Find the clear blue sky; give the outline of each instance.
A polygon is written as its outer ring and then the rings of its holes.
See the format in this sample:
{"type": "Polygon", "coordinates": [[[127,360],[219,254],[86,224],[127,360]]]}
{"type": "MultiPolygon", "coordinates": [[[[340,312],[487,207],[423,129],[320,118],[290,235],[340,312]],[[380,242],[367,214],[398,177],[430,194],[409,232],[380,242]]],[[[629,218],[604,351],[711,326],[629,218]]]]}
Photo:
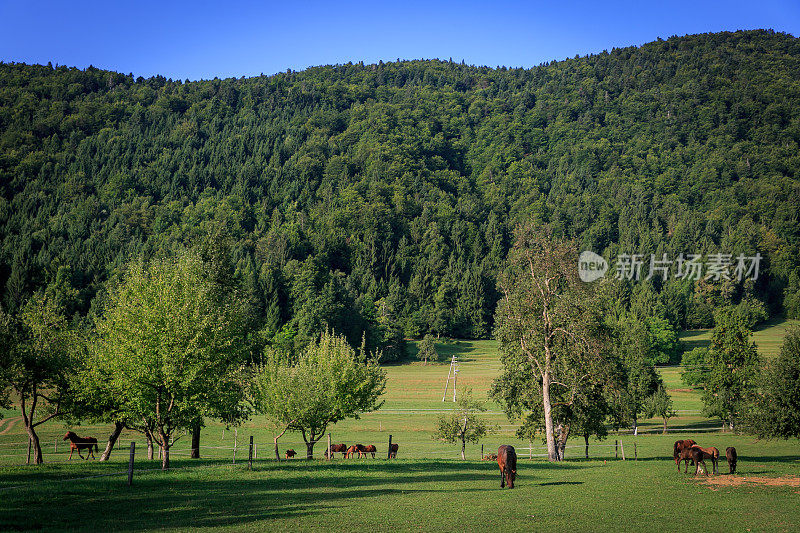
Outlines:
{"type": "Polygon", "coordinates": [[[252,76],[331,63],[392,61],[396,59],[447,58],[478,65],[534,66],[546,61],[644,43],[668,36],[741,29],[770,28],[800,36],[800,0],[662,1],[521,2],[417,1],[385,3],[380,2],[314,1],[275,2],[106,0],[102,2],[14,0],[0,0],[0,61],[99,67],[147,77],[158,73],[174,79],[252,76]]]}

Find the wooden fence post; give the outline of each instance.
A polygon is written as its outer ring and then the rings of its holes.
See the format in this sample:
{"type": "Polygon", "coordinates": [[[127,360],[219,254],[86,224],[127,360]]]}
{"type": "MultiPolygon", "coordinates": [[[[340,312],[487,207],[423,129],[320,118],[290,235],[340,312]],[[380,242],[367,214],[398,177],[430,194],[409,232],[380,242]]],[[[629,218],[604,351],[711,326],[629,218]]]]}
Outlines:
{"type": "Polygon", "coordinates": [[[250,438],[249,453],[248,466],[248,470],[252,470],[253,452],[253,448],[254,444],[253,441],[253,437],[251,434],[250,438]]]}
{"type": "Polygon", "coordinates": [[[634,460],[637,461],[638,461],[638,455],[637,444],[638,443],[634,442],[634,460]]]}
{"type": "Polygon", "coordinates": [[[234,437],[233,456],[233,464],[235,464],[237,447],[237,443],[238,429],[234,429],[234,437]]]}
{"type": "Polygon", "coordinates": [[[327,436],[327,442],[328,446],[326,451],[327,459],[330,460],[332,459],[331,444],[331,433],[329,432],[327,436]]]}
{"type": "Polygon", "coordinates": [[[484,446],[485,445],[481,444],[481,460],[485,459],[484,458],[484,446]]]}
{"type": "Polygon", "coordinates": [[[128,471],[128,486],[132,486],[133,473],[133,469],[135,453],[135,443],[136,442],[132,441],[130,447],[130,453],[128,471]]]}
{"type": "Polygon", "coordinates": [[[388,441],[388,452],[387,459],[390,459],[391,457],[392,440],[392,436],[390,433],[388,441]]]}
{"type": "Polygon", "coordinates": [[[618,440],[615,440],[615,459],[617,459],[619,458],[618,451],[618,440]]]}
{"type": "Polygon", "coordinates": [[[623,462],[624,461],[625,461],[624,447],[622,441],[620,441],[620,449],[623,462]]]}

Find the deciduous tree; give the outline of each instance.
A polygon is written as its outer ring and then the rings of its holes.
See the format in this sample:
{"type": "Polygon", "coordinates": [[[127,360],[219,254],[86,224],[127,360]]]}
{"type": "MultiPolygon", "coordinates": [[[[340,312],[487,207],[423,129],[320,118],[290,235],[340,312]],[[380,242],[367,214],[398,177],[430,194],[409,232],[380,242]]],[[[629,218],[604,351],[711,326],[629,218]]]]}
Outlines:
{"type": "Polygon", "coordinates": [[[466,442],[477,442],[486,435],[489,428],[484,420],[480,417],[478,413],[486,411],[485,405],[474,399],[471,389],[467,389],[458,397],[456,410],[449,416],[439,416],[434,438],[448,443],[461,442],[461,458],[465,460],[465,448],[466,442]]]}
{"type": "Polygon", "coordinates": [[[129,265],[123,279],[111,289],[107,307],[97,327],[96,353],[98,365],[109,378],[108,389],[120,398],[122,419],[127,420],[163,448],[162,468],[169,468],[169,452],[176,431],[191,428],[203,415],[237,418],[243,414],[243,389],[237,375],[244,347],[243,314],[241,301],[232,291],[223,291],[208,275],[207,265],[191,252],[183,251],[174,257],[135,262],[129,265]]]}
{"type": "Polygon", "coordinates": [[[672,400],[662,382],[653,394],[646,399],[644,406],[645,411],[645,416],[649,418],[657,416],[663,419],[663,434],[667,434],[667,425],[669,418],[675,417],[677,413],[674,409],[672,400]]]}
{"type": "Polygon", "coordinates": [[[793,329],[786,334],[779,356],[768,364],[760,380],[758,394],[754,400],[746,420],[749,429],[761,437],[774,438],[800,438],[800,329],[793,329]]]}
{"type": "Polygon", "coordinates": [[[363,345],[358,352],[352,348],[344,337],[325,330],[318,339],[310,343],[295,359],[270,350],[265,356],[265,362],[257,370],[252,378],[251,398],[256,411],[267,416],[279,432],[275,442],[277,456],[277,439],[288,430],[300,432],[307,446],[307,458],[313,458],[313,447],[325,434],[328,426],[346,418],[359,418],[360,413],[378,410],[383,403],[380,399],[385,387],[386,375],[377,362],[377,357],[368,355],[363,345]]]}
{"type": "Polygon", "coordinates": [[[18,317],[12,317],[0,311],[0,339],[3,343],[4,357],[2,363],[5,368],[0,369],[0,377],[4,376],[6,381],[0,394],[0,399],[7,398],[9,390],[16,396],[25,429],[28,435],[34,463],[40,465],[43,461],[42,452],[36,427],[64,413],[62,404],[69,392],[69,376],[82,348],[74,329],[69,326],[63,314],[63,310],[52,297],[42,293],[36,293],[23,305],[18,317]]]}
{"type": "Polygon", "coordinates": [[[435,347],[435,340],[433,336],[427,333],[420,342],[418,348],[417,358],[427,364],[428,361],[434,362],[438,360],[439,357],[435,347]]]}
{"type": "Polygon", "coordinates": [[[558,460],[556,433],[558,429],[560,441],[566,442],[570,426],[561,420],[558,428],[554,423],[554,405],[571,404],[579,390],[602,374],[604,366],[603,356],[605,335],[597,304],[588,286],[578,279],[576,264],[578,255],[575,243],[553,236],[549,228],[529,225],[518,228],[514,245],[499,283],[502,296],[497,309],[497,334],[503,354],[504,370],[494,385],[493,395],[504,403],[509,414],[522,411],[525,407],[511,391],[522,388],[527,399],[538,398],[541,402],[548,456],[551,461],[558,460]],[[529,378],[520,382],[519,375],[529,378]]]}

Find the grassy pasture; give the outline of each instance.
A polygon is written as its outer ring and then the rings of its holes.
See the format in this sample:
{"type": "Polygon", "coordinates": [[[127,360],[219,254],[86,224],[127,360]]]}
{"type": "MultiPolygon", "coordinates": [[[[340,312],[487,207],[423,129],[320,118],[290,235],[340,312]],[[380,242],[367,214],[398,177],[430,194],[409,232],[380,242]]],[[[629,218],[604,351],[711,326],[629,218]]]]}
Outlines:
{"type": "Polygon", "coordinates": [[[796,443],[757,443],[743,437],[712,438],[708,444],[735,443],[740,451],[739,475],[727,476],[727,466],[721,466],[722,475],[713,478],[720,486],[678,471],[664,453],[673,437],[639,437],[644,451],[638,461],[571,461],[555,466],[540,460],[520,459],[516,489],[501,491],[496,464],[478,461],[418,459],[343,461],[257,461],[254,469],[206,460],[202,467],[188,468],[189,460],[177,460],[173,472],[137,472],[132,488],[125,485],[123,475],[63,482],[64,479],[124,470],[124,462],[50,465],[36,469],[20,467],[6,468],[0,478],[0,528],[68,529],[80,524],[87,530],[136,530],[149,529],[182,530],[198,528],[229,530],[349,530],[450,531],[499,529],[513,531],[543,531],[567,525],[577,531],[673,529],[678,524],[685,531],[791,531],[800,528],[797,504],[799,458],[796,443]],[[778,481],[776,487],[757,482],[767,478],[778,481]]]}
{"type": "MultiPolygon", "coordinates": [[[[500,369],[495,341],[457,341],[436,344],[442,359],[438,364],[407,363],[387,366],[388,382],[383,409],[333,426],[333,442],[376,444],[378,459],[276,462],[272,460],[272,431],[263,418],[257,416],[236,431],[237,463],[232,465],[234,432],[212,422],[203,432],[201,461],[188,460],[188,437],[181,437],[172,453],[173,471],[160,473],[158,463],[145,460],[143,440],[137,434],[123,433],[122,444],[137,440],[137,469],[133,488],[124,484],[128,449],[116,451],[109,463],[75,460],[66,463],[68,448],[60,439],[67,427],[55,421],[40,427],[46,464],[40,467],[24,467],[26,436],[14,410],[5,412],[0,424],[0,530],[26,528],[65,529],[81,524],[85,528],[122,530],[211,528],[243,530],[344,530],[387,529],[432,531],[501,528],[505,530],[543,530],[566,525],[575,530],[630,530],[648,528],[723,531],[735,529],[787,531],[800,529],[797,496],[800,491],[800,446],[797,441],[759,442],[751,437],[719,432],[720,422],[700,417],[700,397],[680,382],[680,367],[659,368],[679,413],[668,425],[682,430],[660,435],[661,420],[643,420],[641,435],[617,434],[590,445],[591,460],[583,460],[583,440],[571,439],[565,464],[552,465],[536,456],[544,452],[540,441],[534,443],[534,459],[528,459],[528,444],[514,438],[516,426],[490,401],[484,416],[497,430],[481,442],[489,454],[502,442],[516,445],[520,458],[518,488],[501,492],[496,464],[478,460],[481,445],[467,445],[468,461],[459,460],[459,447],[430,439],[438,415],[453,407],[451,388],[445,402],[441,401],[452,352],[459,355],[458,391],[470,386],[482,398],[500,369]],[[725,446],[736,446],[740,456],[738,476],[717,476],[717,486],[678,472],[670,457],[673,440],[689,437],[724,452],[725,446]],[[253,472],[246,469],[247,442],[252,434],[259,449],[253,472]],[[385,460],[389,433],[400,446],[397,462],[385,460]],[[621,442],[627,460],[615,459],[615,440],[621,442]]],[[[778,347],[787,323],[781,321],[757,333],[778,347]]],[[[279,449],[293,448],[303,457],[305,448],[298,435],[285,435],[279,449]]],[[[94,435],[102,441],[111,429],[102,425],[76,428],[79,435],[94,435]]],[[[323,442],[315,448],[315,457],[322,456],[323,442]]]]}
{"type": "MultiPolygon", "coordinates": [[[[777,356],[780,350],[785,335],[788,329],[795,327],[800,327],[800,320],[794,320],[774,319],[756,327],[753,333],[751,340],[756,343],[759,353],[762,357],[769,358],[777,356]]],[[[679,337],[684,346],[684,350],[688,351],[696,347],[707,347],[710,345],[712,329],[698,329],[680,332],[679,337]]]]}

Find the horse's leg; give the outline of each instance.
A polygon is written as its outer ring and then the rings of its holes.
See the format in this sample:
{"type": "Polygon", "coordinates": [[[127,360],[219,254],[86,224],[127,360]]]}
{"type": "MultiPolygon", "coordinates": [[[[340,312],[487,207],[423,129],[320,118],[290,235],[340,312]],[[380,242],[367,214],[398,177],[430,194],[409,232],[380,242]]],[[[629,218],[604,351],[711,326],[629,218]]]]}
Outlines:
{"type": "Polygon", "coordinates": [[[68,459],[69,460],[71,460],[73,453],[74,449],[72,446],[70,449],[70,455],[68,459]]]}
{"type": "Polygon", "coordinates": [[[505,487],[505,477],[503,469],[501,469],[501,482],[500,487],[503,488],[505,487]]]}

